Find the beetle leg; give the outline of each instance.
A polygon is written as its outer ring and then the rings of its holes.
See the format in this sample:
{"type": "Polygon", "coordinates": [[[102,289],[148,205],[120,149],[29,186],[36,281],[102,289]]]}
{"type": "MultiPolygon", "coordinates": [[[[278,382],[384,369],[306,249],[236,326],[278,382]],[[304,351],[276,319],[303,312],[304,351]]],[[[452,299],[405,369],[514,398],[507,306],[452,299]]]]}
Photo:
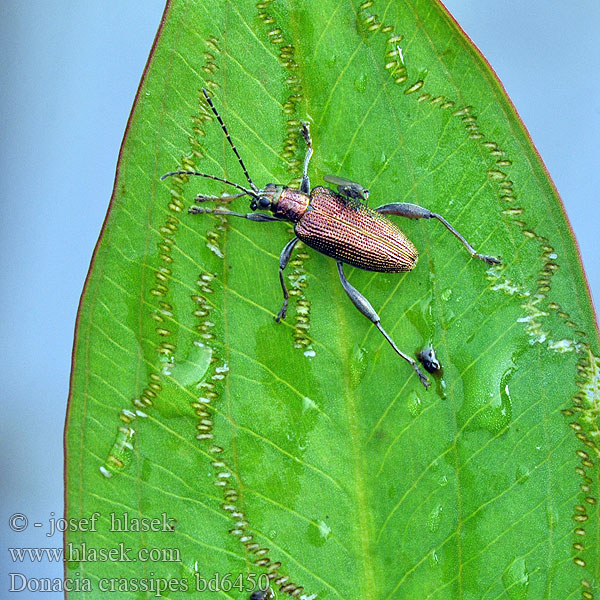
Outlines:
{"type": "Polygon", "coordinates": [[[308,167],[310,159],[313,153],[312,142],[309,130],[309,126],[308,122],[302,122],[302,134],[304,138],[307,145],[307,149],[304,162],[303,173],[302,179],[300,187],[300,191],[307,194],[310,194],[310,183],[308,175],[308,167]]]}
{"type": "Polygon", "coordinates": [[[375,209],[378,213],[396,215],[413,219],[418,219],[423,218],[427,219],[434,218],[440,221],[466,248],[469,252],[471,256],[484,261],[489,264],[501,264],[500,258],[479,254],[475,250],[461,234],[442,216],[417,205],[408,203],[391,203],[379,207],[375,209]]]}
{"type": "Polygon", "coordinates": [[[264,213],[252,213],[244,214],[222,209],[201,208],[199,207],[193,206],[189,208],[188,213],[193,214],[207,214],[205,213],[224,215],[239,217],[258,222],[275,221],[281,222],[281,219],[264,213]]]}
{"type": "Polygon", "coordinates": [[[343,264],[337,260],[337,265],[340,278],[343,287],[349,297],[358,310],[365,316],[372,321],[396,352],[399,355],[411,365],[419,377],[420,380],[427,390],[430,382],[420,369],[415,360],[400,350],[381,325],[379,316],[365,297],[348,282],[343,271],[343,264]]]}
{"type": "Polygon", "coordinates": [[[281,286],[283,291],[284,299],[283,305],[278,314],[275,318],[276,322],[279,322],[286,317],[289,295],[284,281],[283,272],[287,265],[294,247],[299,240],[300,239],[296,237],[289,241],[283,249],[280,256],[280,265],[279,274],[281,286]]]}

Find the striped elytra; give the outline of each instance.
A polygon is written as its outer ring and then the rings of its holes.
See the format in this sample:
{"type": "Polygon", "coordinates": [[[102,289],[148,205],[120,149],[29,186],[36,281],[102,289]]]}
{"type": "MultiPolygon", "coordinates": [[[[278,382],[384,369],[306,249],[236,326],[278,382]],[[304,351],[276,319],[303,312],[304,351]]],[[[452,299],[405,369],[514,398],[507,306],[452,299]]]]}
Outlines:
{"type": "MultiPolygon", "coordinates": [[[[364,270],[380,272],[403,272],[413,270],[418,258],[418,253],[413,244],[393,222],[358,201],[351,200],[326,187],[314,187],[310,194],[310,202],[308,208],[295,224],[296,235],[307,245],[328,256],[364,270]]],[[[284,189],[280,203],[288,191],[284,189]]]]}

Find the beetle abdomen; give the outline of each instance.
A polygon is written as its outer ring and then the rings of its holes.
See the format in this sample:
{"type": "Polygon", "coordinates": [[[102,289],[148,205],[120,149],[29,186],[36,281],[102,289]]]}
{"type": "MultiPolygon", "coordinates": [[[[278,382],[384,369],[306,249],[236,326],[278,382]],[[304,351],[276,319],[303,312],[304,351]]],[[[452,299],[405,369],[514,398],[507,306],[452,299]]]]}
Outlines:
{"type": "Polygon", "coordinates": [[[413,244],[395,224],[375,211],[356,201],[351,201],[330,189],[323,187],[316,187],[310,192],[311,201],[308,209],[295,226],[296,235],[305,243],[316,250],[333,258],[367,271],[388,272],[401,272],[411,270],[417,262],[418,254],[413,244]]]}

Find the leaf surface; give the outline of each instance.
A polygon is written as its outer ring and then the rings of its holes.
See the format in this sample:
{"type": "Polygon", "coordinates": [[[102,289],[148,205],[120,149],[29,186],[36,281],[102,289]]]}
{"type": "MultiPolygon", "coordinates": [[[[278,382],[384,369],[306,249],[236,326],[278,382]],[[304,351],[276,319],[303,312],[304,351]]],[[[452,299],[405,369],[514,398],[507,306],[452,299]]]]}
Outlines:
{"type": "MultiPolygon", "coordinates": [[[[79,312],[66,436],[67,516],[76,522],[100,513],[93,531],[81,525],[65,535],[73,553],[65,571],[85,588],[68,596],[103,597],[105,591],[120,592],[119,597],[183,597],[198,590],[209,596],[244,598],[267,573],[278,595],[349,599],[433,598],[569,598],[594,589],[599,579],[598,540],[599,371],[597,330],[577,251],[558,196],[522,124],[491,70],[440,4],[431,0],[357,3],[325,0],[318,3],[173,0],[168,4],[123,143],[110,211],[94,257],[79,312]],[[282,302],[277,270],[280,250],[294,236],[290,225],[186,213],[195,195],[233,192],[221,184],[201,178],[159,178],[174,169],[194,169],[246,185],[239,165],[200,91],[208,88],[255,182],[298,185],[305,149],[299,124],[309,120],[315,151],[309,170],[313,187],[331,173],[368,187],[370,207],[391,202],[417,203],[445,216],[481,253],[503,256],[502,266],[491,267],[475,259],[436,221],[397,221],[421,252],[416,270],[406,274],[379,274],[347,268],[348,280],[368,298],[399,347],[411,355],[432,344],[444,368],[429,391],[344,295],[333,260],[299,244],[285,273],[292,296],[287,320],[278,325],[272,320],[282,302]],[[83,555],[86,549],[130,548],[113,561],[83,555]]],[[[233,210],[248,211],[246,199],[237,199],[233,210]]]]}

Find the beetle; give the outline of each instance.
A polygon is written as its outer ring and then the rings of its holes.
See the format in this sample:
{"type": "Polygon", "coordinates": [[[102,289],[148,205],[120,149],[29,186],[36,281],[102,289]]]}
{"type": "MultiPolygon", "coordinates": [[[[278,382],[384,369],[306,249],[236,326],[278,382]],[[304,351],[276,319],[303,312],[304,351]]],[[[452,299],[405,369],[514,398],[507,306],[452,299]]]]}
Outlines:
{"type": "Polygon", "coordinates": [[[302,133],[307,147],[303,167],[303,173],[299,189],[271,183],[260,189],[253,182],[225,124],[204,87],[203,93],[239,162],[250,187],[248,188],[215,175],[185,170],[171,172],[164,175],[161,180],[174,175],[190,175],[212,179],[241,190],[236,194],[220,197],[205,195],[196,196],[195,201],[200,203],[212,200],[227,202],[243,196],[251,197],[250,208],[253,212],[245,214],[218,208],[190,207],[189,213],[226,215],[261,222],[293,222],[295,237],[286,244],[280,255],[279,276],[284,298],[283,304],[275,319],[278,323],[286,316],[289,296],[283,274],[296,243],[300,241],[335,260],[343,289],[358,310],[373,323],[393,348],[395,352],[410,364],[425,387],[429,386],[428,380],[412,357],[401,351],[382,326],[380,318],[369,302],[346,278],[342,265],[347,264],[368,271],[394,273],[411,271],[415,266],[418,258],[417,250],[405,234],[385,215],[395,215],[413,219],[437,219],[462,243],[471,256],[490,264],[500,264],[500,259],[478,253],[454,227],[440,215],[415,204],[405,203],[388,203],[371,210],[366,204],[370,192],[359,184],[338,176],[328,175],[323,179],[337,186],[337,191],[320,186],[311,189],[308,173],[308,167],[313,151],[308,123],[302,123],[302,133]]]}

